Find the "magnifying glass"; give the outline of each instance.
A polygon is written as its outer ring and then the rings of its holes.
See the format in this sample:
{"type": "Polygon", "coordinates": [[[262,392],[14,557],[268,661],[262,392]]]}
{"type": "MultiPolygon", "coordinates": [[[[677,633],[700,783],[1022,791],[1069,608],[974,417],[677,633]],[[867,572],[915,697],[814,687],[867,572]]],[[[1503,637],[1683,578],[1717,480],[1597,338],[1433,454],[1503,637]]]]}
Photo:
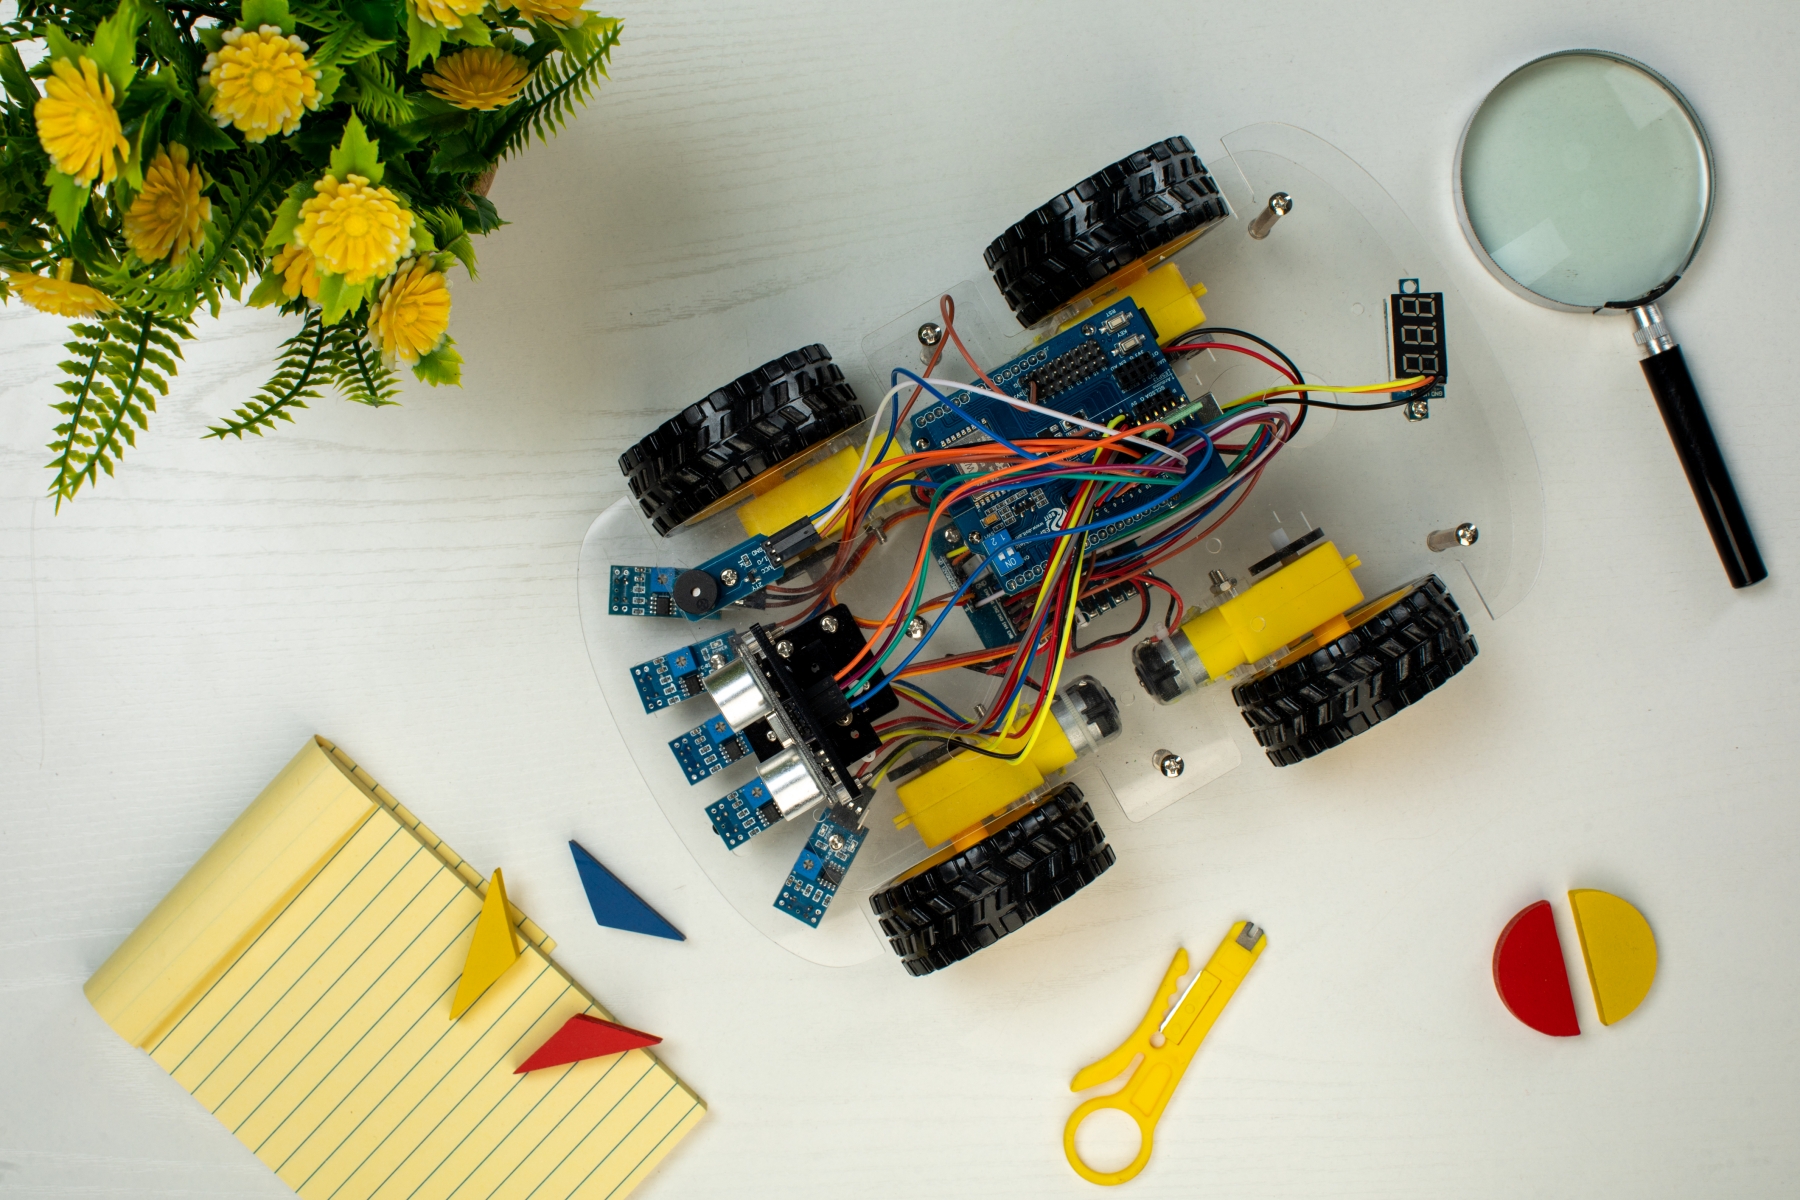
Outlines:
{"type": "Polygon", "coordinates": [[[1491,90],[1470,120],[1457,147],[1454,183],[1459,223],[1483,263],[1507,289],[1535,303],[1569,312],[1629,311],[1644,353],[1643,369],[1731,584],[1741,589],[1768,574],[1679,347],[1670,333],[1656,302],[1677,282],[1698,250],[1708,225],[1713,197],[1713,163],[1705,131],[1686,100],[1667,80],[1639,62],[1605,51],[1577,50],[1546,55],[1515,70],[1491,90]]]}

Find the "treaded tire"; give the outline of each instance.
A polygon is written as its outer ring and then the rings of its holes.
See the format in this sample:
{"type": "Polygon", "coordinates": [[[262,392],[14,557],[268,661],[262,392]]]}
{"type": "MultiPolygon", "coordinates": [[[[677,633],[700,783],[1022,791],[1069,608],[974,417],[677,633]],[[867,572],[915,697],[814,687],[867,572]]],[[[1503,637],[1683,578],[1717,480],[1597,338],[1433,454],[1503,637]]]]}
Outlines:
{"type": "Polygon", "coordinates": [[[1112,165],[1053,198],[992,241],[983,256],[996,282],[1022,326],[1034,325],[1121,269],[1229,215],[1229,207],[1187,138],[1175,137],[1154,144],[1112,165]]]}
{"type": "Polygon", "coordinates": [[[686,408],[620,456],[619,465],[636,500],[659,534],[665,536],[744,485],[815,444],[860,422],[864,415],[854,393],[822,344],[814,344],[791,352],[742,376],[686,408]]]}
{"type": "Polygon", "coordinates": [[[1071,782],[1054,791],[1041,805],[982,840],[919,874],[872,894],[870,902],[884,932],[911,976],[922,976],[956,963],[1024,926],[1089,884],[1113,864],[1115,857],[1080,790],[1071,782]]]}
{"type": "Polygon", "coordinates": [[[1435,574],[1407,585],[1379,602],[1358,622],[1358,614],[1352,613],[1353,630],[1294,662],[1275,668],[1233,688],[1233,697],[1271,762],[1278,766],[1292,765],[1336,746],[1387,719],[1445,683],[1478,655],[1478,647],[1458,606],[1440,579],[1435,574]]]}

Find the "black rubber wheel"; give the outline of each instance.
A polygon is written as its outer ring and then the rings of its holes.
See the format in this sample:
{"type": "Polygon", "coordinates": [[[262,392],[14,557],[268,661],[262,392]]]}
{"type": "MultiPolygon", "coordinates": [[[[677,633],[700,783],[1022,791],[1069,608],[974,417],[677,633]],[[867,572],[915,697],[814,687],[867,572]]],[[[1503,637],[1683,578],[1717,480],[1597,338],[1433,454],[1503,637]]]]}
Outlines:
{"type": "Polygon", "coordinates": [[[871,895],[870,903],[890,943],[911,975],[920,977],[964,959],[1025,925],[1085,887],[1111,866],[1115,857],[1079,788],[1071,782],[1051,793],[1042,803],[975,844],[871,895]]]}
{"type": "Polygon", "coordinates": [[[1442,581],[1432,574],[1349,614],[1352,631],[1233,688],[1233,696],[1272,764],[1291,765],[1328,750],[1380,723],[1441,686],[1477,656],[1478,648],[1463,615],[1442,581]]]}
{"type": "Polygon", "coordinates": [[[995,239],[983,256],[1006,300],[1022,325],[1032,326],[1133,263],[1190,239],[1230,214],[1229,207],[1187,138],[1175,137],[1154,144],[1110,166],[1050,200],[995,239]]]}
{"type": "Polygon", "coordinates": [[[815,344],[794,351],[749,372],[685,409],[620,456],[619,465],[636,500],[659,534],[665,536],[704,513],[759,476],[775,469],[802,451],[860,422],[864,415],[854,393],[823,345],[815,344]]]}

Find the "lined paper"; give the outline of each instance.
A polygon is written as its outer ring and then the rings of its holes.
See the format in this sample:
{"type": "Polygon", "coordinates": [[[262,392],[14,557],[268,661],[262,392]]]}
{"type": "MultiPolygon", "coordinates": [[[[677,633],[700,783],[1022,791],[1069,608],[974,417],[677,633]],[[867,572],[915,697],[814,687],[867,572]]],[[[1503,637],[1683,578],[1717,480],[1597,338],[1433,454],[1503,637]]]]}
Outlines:
{"type": "Polygon", "coordinates": [[[513,1069],[577,1012],[612,1018],[550,960],[551,941],[516,909],[510,910],[526,947],[520,960],[456,1022],[448,1013],[485,891],[485,880],[329,742],[310,743],[86,986],[91,1002],[121,1035],[141,1046],[280,1177],[306,1199],[624,1196],[704,1114],[704,1104],[646,1049],[519,1075],[513,1069]]]}

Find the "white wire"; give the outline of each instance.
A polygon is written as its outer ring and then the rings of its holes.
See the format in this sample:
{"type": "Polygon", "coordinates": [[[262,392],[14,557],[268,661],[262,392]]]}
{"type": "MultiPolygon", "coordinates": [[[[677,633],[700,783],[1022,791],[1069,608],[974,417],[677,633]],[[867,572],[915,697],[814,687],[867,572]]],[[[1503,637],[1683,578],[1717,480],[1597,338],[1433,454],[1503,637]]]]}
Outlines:
{"type": "MultiPolygon", "coordinates": [[[[904,389],[915,385],[908,381],[889,389],[877,404],[871,418],[870,431],[856,469],[841,496],[826,510],[813,518],[814,529],[823,531],[844,506],[867,468],[874,441],[884,433],[881,424],[881,414],[884,408],[904,389]]],[[[896,439],[901,435],[896,431],[896,439]]]]}
{"type": "MultiPolygon", "coordinates": [[[[1000,401],[1019,409],[1030,411],[1091,430],[1105,437],[1116,437],[1118,431],[1075,416],[1029,402],[1010,395],[947,379],[931,378],[925,382],[948,394],[953,391],[960,391],[1000,401]]],[[[1185,468],[1188,462],[1186,455],[1167,447],[1135,435],[1127,435],[1123,440],[1132,442],[1151,451],[1156,455],[1174,458],[1185,468]]]]}

